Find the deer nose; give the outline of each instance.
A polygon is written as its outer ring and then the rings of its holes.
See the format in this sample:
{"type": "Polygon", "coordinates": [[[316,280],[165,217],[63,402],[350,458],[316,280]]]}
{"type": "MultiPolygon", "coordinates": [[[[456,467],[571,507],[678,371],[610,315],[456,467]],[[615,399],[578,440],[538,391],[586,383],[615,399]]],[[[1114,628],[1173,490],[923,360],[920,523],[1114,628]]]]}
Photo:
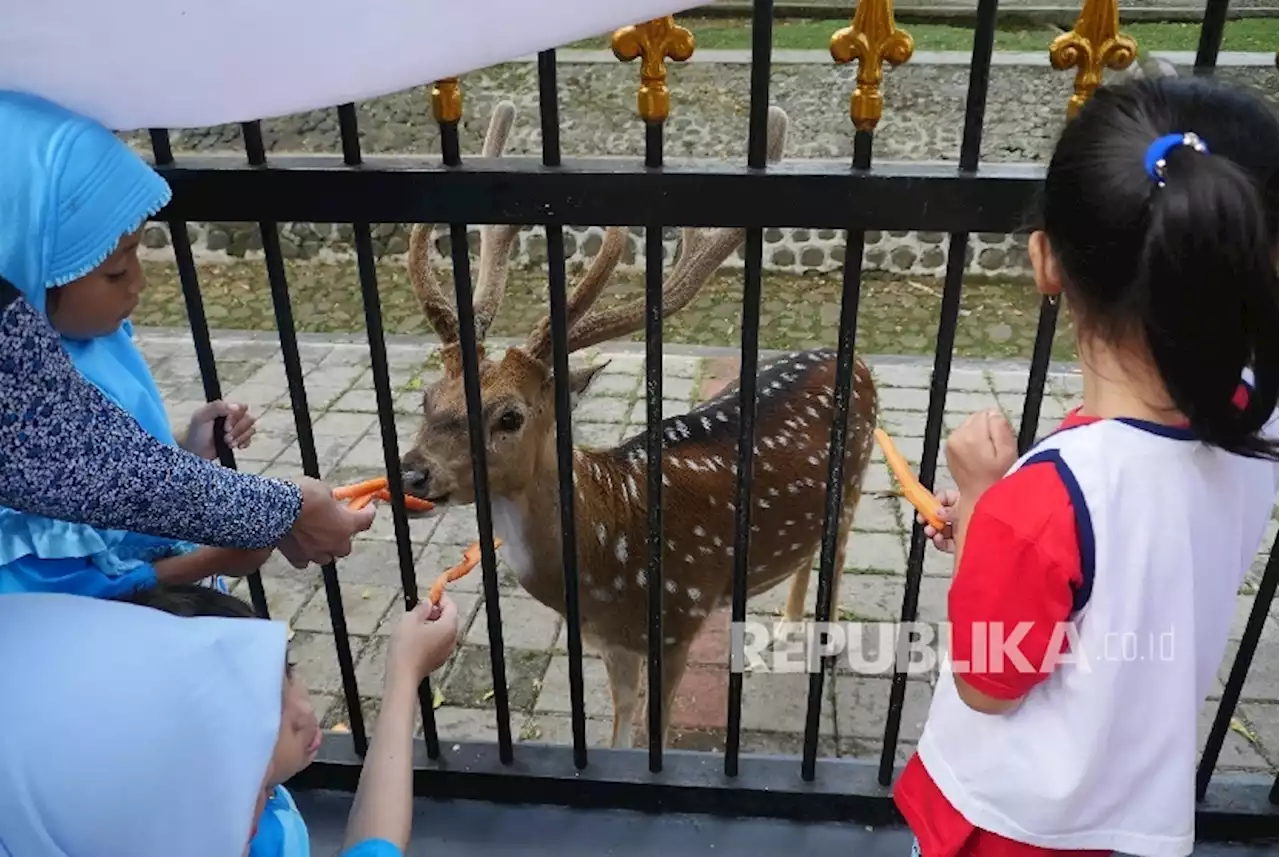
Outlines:
{"type": "Polygon", "coordinates": [[[411,489],[417,488],[418,489],[425,488],[429,482],[429,472],[425,466],[415,469],[410,469],[402,471],[402,481],[405,487],[411,489]]]}

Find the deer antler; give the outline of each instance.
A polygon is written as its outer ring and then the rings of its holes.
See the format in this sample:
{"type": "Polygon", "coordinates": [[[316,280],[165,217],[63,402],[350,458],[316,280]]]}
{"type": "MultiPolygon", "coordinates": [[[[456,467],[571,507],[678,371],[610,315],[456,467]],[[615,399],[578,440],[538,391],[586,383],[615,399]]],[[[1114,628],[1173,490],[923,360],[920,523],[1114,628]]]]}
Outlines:
{"type": "MultiPolygon", "coordinates": [[[[745,238],[745,228],[721,228],[710,232],[686,227],[682,233],[680,254],[669,277],[663,285],[663,318],[680,310],[692,300],[705,283],[729,255],[733,253],[745,238]]],[[[575,351],[639,329],[643,325],[645,301],[641,298],[620,307],[586,314],[569,331],[569,351],[575,351]]],[[[784,111],[776,107],[770,107],[768,119],[767,157],[770,162],[780,161],[784,151],[788,119],[784,111]]]]}
{"type": "MultiPolygon", "coordinates": [[[[477,341],[483,342],[504,298],[512,245],[517,238],[520,227],[516,224],[483,226],[481,232],[479,267],[476,290],[473,295],[477,341]]],[[[482,151],[484,158],[496,158],[501,156],[514,120],[515,108],[510,101],[502,101],[495,106],[482,151]]]]}
{"type": "MultiPolygon", "coordinates": [[[[591,265],[574,287],[567,300],[567,329],[571,331],[582,316],[602,293],[620,260],[629,241],[627,230],[621,227],[611,227],[606,230],[601,247],[591,265]]],[[[551,341],[550,334],[550,315],[543,317],[526,343],[526,352],[535,359],[545,362],[550,358],[551,341]]]]}
{"type": "MultiPolygon", "coordinates": [[[[519,230],[519,225],[482,226],[479,269],[473,299],[477,344],[483,342],[504,298],[511,248],[519,230]]],[[[455,302],[447,299],[435,275],[431,260],[435,229],[433,225],[415,224],[411,229],[409,245],[409,270],[413,287],[429,323],[445,345],[459,341],[460,335],[455,302]]],[[[501,157],[514,120],[515,108],[511,102],[502,101],[495,106],[482,151],[484,157],[501,157]]]]}

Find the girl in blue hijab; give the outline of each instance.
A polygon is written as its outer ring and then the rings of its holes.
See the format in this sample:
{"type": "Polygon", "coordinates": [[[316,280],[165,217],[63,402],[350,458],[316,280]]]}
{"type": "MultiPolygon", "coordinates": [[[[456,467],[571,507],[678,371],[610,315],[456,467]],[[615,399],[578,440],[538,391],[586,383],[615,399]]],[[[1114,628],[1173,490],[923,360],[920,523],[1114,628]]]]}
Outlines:
{"type": "MultiPolygon", "coordinates": [[[[143,224],[169,201],[171,191],[161,177],[102,125],[33,95],[0,91],[0,275],[14,284],[34,308],[47,314],[78,371],[157,439],[177,446],[161,397],[143,357],[133,343],[130,316],[146,283],[136,254],[143,224]]],[[[110,598],[162,581],[175,583],[212,582],[217,574],[244,575],[258,567],[270,553],[200,547],[176,541],[52,520],[0,506],[0,592],[50,591],[110,598]]],[[[245,406],[217,401],[196,412],[181,447],[213,460],[215,419],[226,417],[226,442],[243,449],[252,437],[254,423],[245,406]]]]}

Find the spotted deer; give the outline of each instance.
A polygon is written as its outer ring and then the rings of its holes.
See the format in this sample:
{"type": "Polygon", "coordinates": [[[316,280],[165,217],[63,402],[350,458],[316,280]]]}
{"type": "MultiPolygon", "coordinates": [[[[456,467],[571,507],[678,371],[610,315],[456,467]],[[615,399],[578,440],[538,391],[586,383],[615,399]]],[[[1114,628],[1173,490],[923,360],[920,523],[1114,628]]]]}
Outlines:
{"type": "MultiPolygon", "coordinates": [[[[502,300],[508,259],[518,228],[506,225],[483,228],[474,304],[483,420],[495,535],[504,540],[502,555],[532,598],[563,614],[565,604],[549,318],[542,319],[525,344],[490,359],[482,343],[502,300]]],[[[801,620],[810,576],[822,537],[836,366],[835,351],[820,349],[785,355],[759,368],[754,489],[747,585],[749,597],[792,579],[783,620],[801,620]]],[[[740,415],[736,383],[691,412],[662,421],[664,489],[662,737],[665,744],[673,698],[684,671],[691,643],[711,611],[731,599],[735,527],[736,460],[740,415]]],[[[580,613],[583,639],[601,652],[614,702],[612,746],[629,748],[647,653],[647,438],[643,431],[614,449],[575,447],[572,460],[578,552],[580,613]]],[[[416,440],[401,462],[407,492],[443,507],[471,504],[474,498],[457,314],[437,281],[431,262],[431,229],[419,224],[410,233],[410,277],[427,318],[442,341],[443,377],[424,391],[422,419],[416,440]]],[[[568,347],[573,352],[643,328],[644,299],[606,310],[593,309],[630,241],[624,229],[610,228],[596,257],[567,297],[568,347]]],[[[869,458],[877,412],[876,392],[867,366],[855,361],[835,568],[837,590],[846,542],[869,458]]],[[[664,315],[682,309],[745,237],[742,229],[683,230],[679,254],[663,286],[664,315]]],[[[510,103],[496,108],[483,151],[497,157],[515,114],[510,103]]],[[[774,107],[769,113],[768,159],[781,160],[787,115],[774,107]]],[[[572,395],[580,395],[606,363],[571,372],[572,395]]]]}

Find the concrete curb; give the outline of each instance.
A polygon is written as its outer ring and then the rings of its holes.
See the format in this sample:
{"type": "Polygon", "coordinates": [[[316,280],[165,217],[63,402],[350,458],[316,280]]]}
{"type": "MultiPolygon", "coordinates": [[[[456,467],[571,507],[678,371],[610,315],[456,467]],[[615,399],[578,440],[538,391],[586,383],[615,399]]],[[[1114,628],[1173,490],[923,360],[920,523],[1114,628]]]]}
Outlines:
{"type": "MultiPolygon", "coordinates": [[[[1275,68],[1276,53],[1225,51],[1218,54],[1217,67],[1246,68],[1275,68]]],[[[911,66],[970,66],[972,54],[968,51],[917,51],[910,60],[911,66]]],[[[771,63],[786,65],[833,65],[830,54],[826,51],[781,49],[772,52],[771,63]]],[[[1002,51],[993,53],[992,66],[1028,66],[1049,69],[1047,44],[1045,50],[1020,52],[1002,51]]],[[[751,51],[735,49],[706,49],[694,53],[688,63],[738,65],[751,63],[751,51]]],[[[609,50],[557,50],[557,61],[566,64],[617,64],[617,59],[609,50]]],[[[1152,51],[1147,56],[1166,61],[1178,67],[1193,67],[1195,59],[1195,51],[1152,51]]],[[[535,56],[517,58],[513,63],[535,63],[535,56]]]]}

